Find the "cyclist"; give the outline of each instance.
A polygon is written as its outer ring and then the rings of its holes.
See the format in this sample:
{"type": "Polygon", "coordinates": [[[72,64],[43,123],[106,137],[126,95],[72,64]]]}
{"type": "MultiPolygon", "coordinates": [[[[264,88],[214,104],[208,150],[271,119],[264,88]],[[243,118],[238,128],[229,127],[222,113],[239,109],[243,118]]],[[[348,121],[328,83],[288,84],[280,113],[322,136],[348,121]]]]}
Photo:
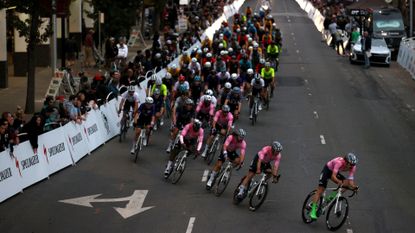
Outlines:
{"type": "Polygon", "coordinates": [[[245,79],[243,81],[243,89],[244,95],[246,98],[249,93],[251,89],[251,83],[254,77],[254,70],[251,68],[247,70],[247,74],[245,79]]]}
{"type": "MultiPolygon", "coordinates": [[[[204,132],[203,128],[201,127],[202,123],[198,120],[196,119],[192,122],[187,124],[183,129],[180,135],[180,147],[183,146],[187,149],[192,151],[196,150],[195,153],[196,155],[200,153],[201,148],[203,140],[204,132]],[[195,147],[196,143],[198,145],[195,147]]],[[[176,153],[172,153],[170,156],[169,160],[164,173],[166,178],[170,173],[172,166],[174,159],[175,161],[176,153]]]]}
{"type": "Polygon", "coordinates": [[[231,92],[227,97],[224,104],[229,106],[230,110],[230,111],[233,115],[235,119],[238,119],[241,109],[242,104],[241,103],[241,89],[238,87],[234,87],[231,92]]]}
{"type": "Polygon", "coordinates": [[[182,106],[178,106],[176,105],[175,115],[173,115],[170,137],[168,148],[166,150],[167,153],[170,153],[173,142],[177,135],[178,131],[182,129],[185,125],[192,121],[193,118],[195,114],[194,101],[189,98],[187,98],[182,106]]]}
{"type": "Polygon", "coordinates": [[[243,84],[241,79],[239,78],[237,73],[232,73],[231,75],[231,79],[230,77],[229,81],[234,89],[235,86],[236,87],[242,88],[243,84]]]}
{"type": "Polygon", "coordinates": [[[167,87],[163,82],[161,78],[157,78],[155,82],[155,86],[154,84],[152,87],[151,93],[154,93],[154,91],[156,88],[160,90],[161,94],[165,100],[165,98],[167,98],[168,91],[167,87]]]}
{"type": "Polygon", "coordinates": [[[187,82],[185,76],[181,75],[180,74],[178,81],[174,84],[173,91],[173,97],[176,98],[178,96],[177,93],[178,88],[182,85],[186,86],[186,87],[188,90],[190,86],[188,82],[188,80],[187,82]]]}
{"type": "Polygon", "coordinates": [[[280,50],[280,49],[275,40],[273,40],[270,42],[272,43],[267,46],[266,55],[267,53],[267,58],[269,59],[275,63],[279,56],[280,50]]]}
{"type": "Polygon", "coordinates": [[[196,75],[192,83],[191,84],[191,89],[190,87],[191,93],[191,98],[192,98],[194,102],[198,102],[203,92],[203,88],[201,77],[198,75],[196,75]]]}
{"type": "Polygon", "coordinates": [[[238,198],[244,198],[245,190],[255,174],[260,174],[262,170],[262,172],[267,172],[267,170],[271,169],[271,162],[274,161],[274,165],[272,168],[271,172],[273,176],[273,183],[275,183],[279,180],[277,178],[279,165],[281,157],[281,152],[283,148],[280,142],[276,141],[273,141],[272,144],[264,147],[256,154],[250,165],[248,173],[242,182],[239,188],[238,198]]]}
{"type": "Polygon", "coordinates": [[[226,82],[223,88],[220,90],[218,103],[219,103],[218,107],[222,107],[224,104],[226,100],[228,95],[231,93],[232,87],[231,83],[227,82],[226,82]]]}
{"type": "Polygon", "coordinates": [[[136,112],[138,108],[139,101],[139,97],[137,92],[135,90],[135,86],[131,85],[132,86],[128,86],[127,91],[122,94],[121,97],[122,98],[120,103],[119,106],[118,114],[122,113],[120,112],[123,111],[125,115],[126,114],[130,111],[131,108],[133,108],[133,112],[136,112]]]}
{"type": "MultiPolygon", "coordinates": [[[[265,84],[264,89],[265,87],[265,96],[269,95],[268,94],[267,92],[268,92],[267,88],[271,83],[271,96],[273,95],[273,91],[275,86],[275,73],[274,68],[270,67],[270,62],[266,62],[265,65],[265,67],[261,69],[261,75],[264,80],[265,84]]],[[[267,98],[265,100],[266,102],[269,101],[267,98]]]]}
{"type": "MultiPolygon", "coordinates": [[[[160,126],[163,126],[164,122],[163,121],[163,117],[165,110],[165,99],[163,95],[161,93],[160,89],[156,88],[157,89],[154,89],[152,97],[154,101],[155,109],[155,122],[159,122],[157,121],[160,120],[160,126]]],[[[157,130],[157,124],[154,125],[154,130],[157,130]]]]}
{"type": "MultiPolygon", "coordinates": [[[[264,85],[265,87],[264,81],[259,74],[255,74],[255,78],[251,81],[252,93],[249,104],[250,110],[250,119],[252,119],[252,113],[253,101],[255,97],[259,95],[262,98],[260,99],[264,99],[265,98],[264,93],[264,85]]],[[[258,109],[261,110],[262,110],[261,104],[259,104],[258,109]]]]}
{"type": "Polygon", "coordinates": [[[205,95],[203,95],[200,99],[200,101],[202,101],[208,96],[212,97],[211,98],[211,102],[214,104],[215,108],[217,104],[217,100],[215,96],[213,91],[210,89],[209,89],[205,91],[205,95]]]}
{"type": "Polygon", "coordinates": [[[212,117],[214,116],[215,106],[212,102],[212,97],[209,95],[205,95],[202,101],[202,99],[201,99],[196,108],[196,114],[198,119],[202,122],[209,122],[212,117]]]}
{"type": "Polygon", "coordinates": [[[316,193],[313,198],[312,208],[310,214],[310,218],[317,219],[316,210],[317,212],[317,202],[320,198],[321,195],[327,187],[328,179],[330,179],[335,183],[342,186],[347,186],[354,190],[358,188],[354,183],[354,174],[356,171],[356,165],[358,161],[357,156],[353,153],[349,153],[345,156],[341,157],[337,157],[333,159],[326,163],[320,175],[319,182],[316,193]],[[343,175],[338,172],[340,171],[345,172],[349,172],[347,179],[343,175]]]}
{"type": "Polygon", "coordinates": [[[206,157],[207,152],[209,148],[211,145],[213,138],[216,134],[217,133],[219,133],[224,136],[228,135],[232,127],[233,123],[233,116],[231,112],[230,114],[230,107],[227,105],[223,105],[221,110],[217,111],[213,119],[211,126],[211,131],[210,135],[207,140],[205,148],[203,154],[202,152],[202,157],[206,157]]]}
{"type": "Polygon", "coordinates": [[[146,103],[141,104],[136,113],[134,118],[135,134],[135,138],[133,142],[133,146],[131,150],[131,154],[134,154],[134,149],[135,143],[137,140],[140,134],[142,129],[146,128],[146,137],[143,141],[143,145],[146,146],[148,142],[146,141],[149,137],[151,130],[151,129],[154,125],[155,119],[155,108],[154,101],[152,97],[146,97],[145,102],[146,103]]]}
{"type": "Polygon", "coordinates": [[[246,135],[246,131],[241,128],[233,133],[227,137],[223,146],[223,150],[212,170],[210,178],[205,186],[209,190],[211,187],[217,173],[220,169],[225,159],[229,159],[233,163],[240,166],[243,162],[245,157],[246,143],[244,139],[246,135]],[[240,150],[240,155],[235,151],[240,150]]]}

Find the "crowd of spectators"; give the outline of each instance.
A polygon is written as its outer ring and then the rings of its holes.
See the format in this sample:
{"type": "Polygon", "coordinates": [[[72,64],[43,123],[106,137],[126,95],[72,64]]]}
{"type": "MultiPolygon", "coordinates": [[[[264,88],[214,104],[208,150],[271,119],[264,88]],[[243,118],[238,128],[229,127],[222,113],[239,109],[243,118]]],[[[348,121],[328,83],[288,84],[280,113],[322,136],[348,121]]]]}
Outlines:
{"type": "MultiPolygon", "coordinates": [[[[190,0],[189,5],[180,8],[177,1],[168,1],[162,15],[162,30],[154,34],[151,48],[137,51],[136,55],[132,61],[127,62],[128,48],[125,37],[120,37],[117,41],[112,37],[108,38],[105,47],[105,63],[108,73],[97,72],[92,78],[86,76],[84,72],[79,73],[80,80],[77,93],[66,98],[62,96],[53,97],[48,95],[44,101],[41,111],[34,114],[28,122],[21,107],[17,107],[16,112],[3,112],[1,116],[0,133],[0,152],[8,150],[12,153],[13,147],[21,142],[28,140],[36,154],[38,146],[37,141],[38,136],[45,132],[52,130],[71,121],[81,124],[90,109],[96,109],[99,105],[112,98],[116,98],[121,87],[133,84],[140,85],[142,78],[149,70],[166,68],[172,60],[200,39],[201,34],[222,14],[225,4],[231,4],[233,1],[219,0],[190,0]],[[188,30],[182,33],[177,32],[178,16],[185,16],[188,21],[188,30]]],[[[84,66],[89,67],[95,66],[92,37],[94,30],[89,30],[85,45],[86,51],[84,66]]]]}

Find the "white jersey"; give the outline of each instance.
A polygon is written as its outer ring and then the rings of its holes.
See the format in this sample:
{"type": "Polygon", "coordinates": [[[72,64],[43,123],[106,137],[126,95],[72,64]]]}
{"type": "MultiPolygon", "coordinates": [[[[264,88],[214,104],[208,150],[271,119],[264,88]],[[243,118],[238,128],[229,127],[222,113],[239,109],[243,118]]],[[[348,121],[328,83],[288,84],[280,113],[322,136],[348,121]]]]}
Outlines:
{"type": "Polygon", "coordinates": [[[129,95],[128,91],[126,91],[121,95],[122,99],[123,100],[127,101],[131,103],[133,102],[136,103],[134,102],[139,102],[139,97],[137,92],[133,92],[135,93],[133,95],[129,95]]]}
{"type": "Polygon", "coordinates": [[[256,89],[260,89],[264,87],[265,85],[264,80],[261,78],[259,83],[256,82],[255,79],[252,79],[251,82],[251,86],[256,89]]]}
{"type": "MultiPolygon", "coordinates": [[[[215,96],[211,96],[211,102],[214,104],[215,108],[217,104],[217,100],[215,96]]],[[[207,95],[203,95],[200,99],[200,102],[204,101],[204,99],[205,99],[207,95]]]]}

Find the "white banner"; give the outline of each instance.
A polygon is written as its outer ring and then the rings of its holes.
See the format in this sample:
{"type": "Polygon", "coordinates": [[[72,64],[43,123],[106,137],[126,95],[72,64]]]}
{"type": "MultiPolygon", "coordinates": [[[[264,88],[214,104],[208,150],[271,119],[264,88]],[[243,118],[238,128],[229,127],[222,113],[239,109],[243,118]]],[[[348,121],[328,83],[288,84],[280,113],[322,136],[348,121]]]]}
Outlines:
{"type": "Polygon", "coordinates": [[[115,136],[119,134],[120,128],[120,124],[121,116],[118,116],[117,111],[118,106],[118,102],[115,98],[106,104],[101,106],[100,109],[103,115],[102,117],[104,121],[104,124],[108,124],[109,132],[109,134],[107,140],[108,140],[115,136]]]}
{"type": "Polygon", "coordinates": [[[65,136],[64,127],[60,127],[56,129],[48,132],[39,136],[38,141],[39,148],[38,149],[38,154],[46,161],[48,168],[49,175],[54,173],[72,164],[73,163],[65,136]]]}
{"type": "Polygon", "coordinates": [[[81,124],[77,124],[74,122],[70,122],[63,126],[65,134],[65,136],[69,145],[69,149],[71,152],[72,159],[76,162],[77,162],[86,155],[90,153],[89,149],[86,136],[82,132],[83,128],[81,124]]]}
{"type": "Polygon", "coordinates": [[[35,154],[29,141],[27,141],[22,143],[15,147],[14,154],[15,157],[18,162],[17,164],[19,165],[18,169],[22,179],[21,181],[22,189],[23,189],[48,177],[47,164],[45,160],[40,157],[41,150],[36,154],[35,154]]]}
{"type": "Polygon", "coordinates": [[[83,132],[87,139],[88,144],[90,152],[91,152],[101,145],[106,141],[101,125],[97,122],[102,119],[97,118],[97,112],[100,112],[95,110],[90,110],[86,116],[86,121],[82,122],[83,132]]]}
{"type": "Polygon", "coordinates": [[[22,186],[19,171],[17,168],[15,159],[10,156],[8,151],[4,151],[0,153],[0,202],[2,202],[8,198],[22,191],[22,186]]]}

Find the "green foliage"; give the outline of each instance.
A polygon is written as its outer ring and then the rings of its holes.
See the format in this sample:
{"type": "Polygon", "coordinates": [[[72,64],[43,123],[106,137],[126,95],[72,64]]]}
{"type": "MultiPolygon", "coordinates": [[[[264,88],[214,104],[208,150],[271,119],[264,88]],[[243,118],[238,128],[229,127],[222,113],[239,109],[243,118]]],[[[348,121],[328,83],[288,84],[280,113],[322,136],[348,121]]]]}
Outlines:
{"type": "MultiPolygon", "coordinates": [[[[142,6],[143,2],[142,0],[127,0],[123,1],[105,0],[90,0],[95,10],[104,13],[105,23],[102,25],[105,33],[108,36],[129,36],[130,28],[135,25],[135,21],[138,15],[140,14],[138,10],[142,6]]],[[[97,19],[98,15],[93,13],[92,17],[97,19]]]]}

